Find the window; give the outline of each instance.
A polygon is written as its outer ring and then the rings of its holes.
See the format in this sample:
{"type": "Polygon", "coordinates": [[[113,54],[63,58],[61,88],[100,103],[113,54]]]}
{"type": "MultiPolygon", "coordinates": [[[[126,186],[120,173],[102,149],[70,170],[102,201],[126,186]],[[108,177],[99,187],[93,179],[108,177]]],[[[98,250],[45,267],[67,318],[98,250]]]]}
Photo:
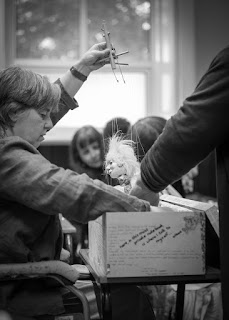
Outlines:
{"type": "Polygon", "coordinates": [[[52,81],[64,72],[95,42],[104,41],[101,28],[104,20],[111,35],[112,42],[118,52],[129,50],[128,54],[119,58],[120,62],[129,63],[129,66],[123,66],[121,71],[117,68],[114,75],[111,68],[107,66],[91,74],[76,96],[81,108],[74,111],[59,122],[47,140],[69,140],[78,126],[90,123],[99,128],[103,127],[107,121],[116,116],[126,117],[132,123],[147,115],[159,115],[167,118],[174,113],[176,104],[174,83],[175,75],[175,33],[174,0],[95,0],[24,0],[5,0],[8,34],[13,40],[8,47],[8,64],[16,63],[29,68],[39,73],[48,75],[52,81]],[[122,75],[127,82],[123,83],[122,75]]]}
{"type": "Polygon", "coordinates": [[[117,51],[123,51],[129,48],[129,55],[123,56],[122,60],[131,63],[141,62],[145,63],[150,60],[150,21],[151,17],[150,10],[150,1],[138,0],[126,1],[100,0],[96,1],[96,7],[94,4],[94,0],[88,0],[88,24],[89,42],[91,46],[95,41],[102,40],[100,29],[101,29],[101,22],[105,19],[109,25],[109,29],[111,30],[112,42],[115,44],[117,51]],[[104,12],[106,13],[104,18],[104,12]]]}
{"type": "Polygon", "coordinates": [[[16,59],[32,59],[51,60],[55,59],[62,60],[77,59],[79,56],[79,38],[79,27],[80,1],[70,0],[60,0],[56,1],[50,0],[15,0],[16,8],[16,59]]]}
{"type": "MultiPolygon", "coordinates": [[[[75,130],[83,125],[92,124],[99,128],[103,128],[105,126],[106,122],[115,117],[121,116],[127,118],[132,123],[146,114],[146,86],[147,72],[129,72],[124,74],[125,80],[126,83],[123,83],[120,75],[116,75],[119,77],[119,83],[116,82],[113,73],[107,72],[108,73],[101,72],[97,73],[92,73],[78,93],[77,98],[80,107],[70,112],[61,119],[57,126],[50,131],[46,137],[50,140],[54,140],[58,139],[64,141],[66,135],[73,134],[75,130]],[[129,98],[125,102],[123,101],[124,97],[129,98]]],[[[52,80],[56,79],[56,77],[52,75],[52,80]]]]}

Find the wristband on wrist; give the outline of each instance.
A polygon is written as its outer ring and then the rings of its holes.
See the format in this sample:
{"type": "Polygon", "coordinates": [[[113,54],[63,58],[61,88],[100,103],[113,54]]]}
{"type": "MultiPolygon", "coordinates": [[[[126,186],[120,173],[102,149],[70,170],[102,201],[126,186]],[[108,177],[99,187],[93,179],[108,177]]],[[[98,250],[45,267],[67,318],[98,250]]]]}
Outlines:
{"type": "Polygon", "coordinates": [[[73,66],[70,68],[70,71],[74,77],[84,82],[85,81],[87,80],[87,76],[86,76],[80,72],[73,66]]]}

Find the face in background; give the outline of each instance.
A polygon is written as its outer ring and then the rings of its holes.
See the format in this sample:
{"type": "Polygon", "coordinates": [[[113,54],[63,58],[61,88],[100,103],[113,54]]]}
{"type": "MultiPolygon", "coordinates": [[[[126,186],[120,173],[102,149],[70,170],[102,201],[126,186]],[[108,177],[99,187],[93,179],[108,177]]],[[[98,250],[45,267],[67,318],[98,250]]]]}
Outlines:
{"type": "Polygon", "coordinates": [[[39,113],[34,109],[26,109],[23,113],[19,114],[17,119],[14,125],[14,127],[7,130],[7,136],[18,136],[30,143],[36,148],[38,148],[43,140],[45,135],[53,126],[50,116],[51,111],[50,107],[45,110],[43,110],[39,113]]]}
{"type": "Polygon", "coordinates": [[[94,168],[98,168],[102,167],[103,163],[101,157],[101,152],[100,147],[98,142],[93,142],[93,143],[86,145],[88,146],[82,147],[79,145],[77,145],[78,152],[81,160],[84,163],[89,167],[94,168]]]}

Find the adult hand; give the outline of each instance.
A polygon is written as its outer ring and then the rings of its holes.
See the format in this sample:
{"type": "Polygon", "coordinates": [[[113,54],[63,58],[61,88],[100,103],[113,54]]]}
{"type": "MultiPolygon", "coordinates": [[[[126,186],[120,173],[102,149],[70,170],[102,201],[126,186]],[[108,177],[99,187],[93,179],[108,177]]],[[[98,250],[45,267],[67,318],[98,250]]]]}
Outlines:
{"type": "MultiPolygon", "coordinates": [[[[109,57],[110,51],[106,47],[106,42],[102,42],[92,46],[83,56],[81,59],[74,64],[75,69],[82,74],[87,77],[90,73],[91,71],[96,70],[100,68],[106,64],[107,62],[103,61],[101,62],[99,61],[108,57],[109,57]]],[[[74,97],[83,84],[83,81],[73,76],[69,70],[60,78],[60,80],[65,89],[71,97],[74,97]]]]}
{"type": "Polygon", "coordinates": [[[137,178],[136,182],[133,187],[130,193],[130,195],[132,195],[144,200],[148,201],[153,206],[157,206],[159,202],[159,194],[152,191],[145,186],[142,181],[140,175],[137,178]]]}
{"type": "Polygon", "coordinates": [[[102,42],[92,46],[83,56],[80,60],[75,66],[77,67],[77,70],[79,70],[79,65],[83,66],[83,68],[82,73],[86,75],[87,76],[91,71],[99,69],[107,63],[107,60],[106,62],[103,59],[108,58],[110,54],[110,50],[108,48],[107,50],[106,42],[102,42]],[[101,63],[99,60],[103,60],[101,63]]]}

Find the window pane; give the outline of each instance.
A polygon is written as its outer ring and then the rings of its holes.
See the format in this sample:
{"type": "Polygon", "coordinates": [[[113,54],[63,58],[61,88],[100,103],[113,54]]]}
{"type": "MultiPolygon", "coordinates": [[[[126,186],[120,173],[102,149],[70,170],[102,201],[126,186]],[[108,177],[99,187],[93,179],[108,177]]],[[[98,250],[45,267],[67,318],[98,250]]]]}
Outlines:
{"type": "Polygon", "coordinates": [[[91,45],[99,41],[104,41],[101,29],[103,20],[105,19],[107,28],[110,33],[111,41],[115,48],[117,53],[123,51],[130,50],[129,54],[120,57],[120,62],[136,62],[140,63],[149,60],[150,54],[150,50],[149,46],[150,42],[150,1],[138,0],[88,0],[88,15],[89,41],[91,45]]]}
{"type": "Polygon", "coordinates": [[[71,0],[16,0],[16,43],[17,41],[16,52],[17,58],[22,59],[60,59],[65,60],[78,58],[79,46],[79,1],[71,0]]]}
{"type": "MultiPolygon", "coordinates": [[[[125,72],[124,76],[125,80],[124,84],[122,80],[121,75],[117,73],[117,75],[119,82],[117,82],[113,74],[114,73],[100,72],[93,72],[76,95],[75,97],[79,103],[79,107],[65,115],[47,135],[46,137],[46,141],[60,140],[70,140],[76,129],[81,127],[81,126],[90,124],[98,128],[103,128],[108,121],[115,117],[123,117],[128,119],[132,124],[146,115],[147,95],[146,90],[147,72],[133,72],[131,73],[125,72]]],[[[52,82],[59,76],[54,74],[49,74],[49,78],[52,82]]]]}

